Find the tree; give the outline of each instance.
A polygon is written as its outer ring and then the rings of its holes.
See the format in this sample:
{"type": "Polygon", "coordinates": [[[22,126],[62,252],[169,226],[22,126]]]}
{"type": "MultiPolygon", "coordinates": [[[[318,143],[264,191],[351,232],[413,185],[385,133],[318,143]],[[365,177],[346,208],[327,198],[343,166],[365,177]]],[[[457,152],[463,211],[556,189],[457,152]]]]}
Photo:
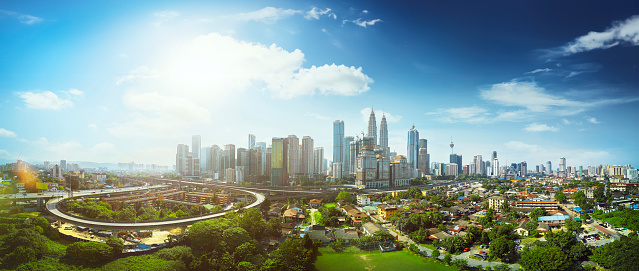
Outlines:
{"type": "Polygon", "coordinates": [[[462,251],[467,245],[467,240],[464,238],[460,236],[453,236],[443,240],[441,243],[441,246],[446,249],[449,253],[454,253],[460,251],[462,251]]]}
{"type": "Polygon", "coordinates": [[[382,242],[391,241],[395,239],[393,235],[391,233],[384,229],[383,229],[376,231],[373,235],[374,241],[382,242]]]}
{"type": "Polygon", "coordinates": [[[191,248],[186,246],[177,246],[175,247],[162,249],[153,255],[161,259],[167,260],[171,260],[183,262],[188,267],[194,259],[191,248]]]}
{"type": "Polygon", "coordinates": [[[586,202],[587,199],[585,194],[583,191],[579,191],[573,194],[574,202],[575,204],[579,206],[583,206],[586,202]]]}
{"type": "Polygon", "coordinates": [[[571,266],[571,263],[566,254],[556,247],[538,247],[531,249],[524,249],[519,260],[519,264],[527,270],[535,271],[556,270],[569,270],[571,266]]]}
{"type": "Polygon", "coordinates": [[[537,208],[532,211],[529,215],[529,218],[533,220],[537,220],[538,217],[547,215],[545,208],[541,207],[543,208],[537,208]]]}
{"type": "Polygon", "coordinates": [[[352,201],[352,197],[350,193],[346,191],[341,191],[335,199],[336,201],[343,200],[346,202],[351,203],[352,201]]]}
{"type": "Polygon", "coordinates": [[[601,265],[614,271],[621,270],[636,270],[636,267],[639,266],[639,239],[622,237],[621,240],[615,241],[605,246],[593,250],[593,255],[589,257],[591,260],[596,262],[601,265]]]}
{"type": "Polygon", "coordinates": [[[464,270],[468,269],[469,266],[467,260],[465,259],[454,259],[456,260],[452,261],[452,265],[460,269],[460,270],[464,270]]]}
{"type": "Polygon", "coordinates": [[[582,224],[581,222],[577,222],[570,218],[569,218],[565,220],[565,226],[568,230],[569,232],[578,233],[578,232],[581,228],[582,224]]]}
{"type": "Polygon", "coordinates": [[[345,246],[342,239],[341,238],[337,238],[335,241],[335,242],[330,243],[330,247],[336,252],[340,252],[344,251],[345,247],[345,246]]]}
{"type": "Polygon", "coordinates": [[[117,255],[121,254],[123,249],[124,249],[124,242],[120,238],[113,236],[111,236],[106,242],[107,245],[112,248],[112,251],[113,255],[117,255]]]}
{"type": "Polygon", "coordinates": [[[214,219],[196,222],[196,223],[192,225],[188,233],[187,239],[189,240],[191,246],[195,251],[200,252],[222,251],[225,244],[222,234],[226,229],[236,226],[229,219],[223,218],[217,218],[219,219],[214,219]]]}
{"type": "MultiPolygon", "coordinates": [[[[491,269],[494,271],[511,271],[511,268],[506,264],[501,264],[496,266],[495,266],[491,269]]],[[[488,270],[487,268],[486,270],[488,270]]]]}
{"type": "Polygon", "coordinates": [[[113,253],[113,249],[108,245],[103,243],[93,242],[77,242],[68,246],[66,250],[66,254],[68,257],[75,258],[88,262],[99,262],[108,260],[112,258],[113,253]]]}
{"type": "Polygon", "coordinates": [[[6,269],[14,269],[22,264],[34,261],[36,260],[36,253],[33,249],[20,246],[18,246],[15,250],[8,254],[2,259],[3,261],[2,267],[6,269]]]}
{"type": "Polygon", "coordinates": [[[474,202],[478,202],[481,201],[482,198],[480,198],[482,197],[476,194],[472,194],[474,195],[471,195],[470,200],[474,202]]]}
{"type": "Polygon", "coordinates": [[[434,259],[438,259],[440,255],[440,253],[438,249],[436,249],[431,253],[431,257],[434,259]]]}
{"type": "Polygon", "coordinates": [[[561,203],[564,202],[567,198],[567,196],[562,192],[558,190],[558,191],[555,192],[554,197],[557,201],[561,203]]]}
{"type": "Polygon", "coordinates": [[[533,233],[537,233],[537,229],[539,225],[539,224],[538,220],[531,220],[527,222],[526,221],[525,228],[529,231],[529,235],[537,235],[533,233]]]}
{"type": "Polygon", "coordinates": [[[511,255],[515,252],[515,248],[514,250],[515,245],[513,241],[508,239],[504,236],[500,236],[500,237],[493,240],[490,244],[490,253],[493,257],[494,256],[503,260],[504,259],[511,255]]]}
{"type": "Polygon", "coordinates": [[[451,263],[452,257],[450,253],[448,253],[444,256],[443,260],[446,264],[450,264],[451,263]]]}
{"type": "Polygon", "coordinates": [[[303,239],[286,239],[280,246],[279,248],[271,253],[271,258],[264,263],[262,270],[300,270],[298,271],[307,270],[310,264],[310,256],[308,253],[308,249],[303,246],[303,239]]]}

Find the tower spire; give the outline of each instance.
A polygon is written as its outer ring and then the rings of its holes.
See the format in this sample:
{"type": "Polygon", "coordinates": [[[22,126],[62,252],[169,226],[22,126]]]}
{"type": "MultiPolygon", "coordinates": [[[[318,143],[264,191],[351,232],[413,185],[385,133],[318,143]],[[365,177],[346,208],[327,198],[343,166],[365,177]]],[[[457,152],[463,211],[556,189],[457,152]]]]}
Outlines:
{"type": "Polygon", "coordinates": [[[452,139],[452,135],[451,137],[451,142],[449,146],[451,147],[451,154],[453,154],[454,153],[453,148],[454,148],[454,144],[452,139]]]}

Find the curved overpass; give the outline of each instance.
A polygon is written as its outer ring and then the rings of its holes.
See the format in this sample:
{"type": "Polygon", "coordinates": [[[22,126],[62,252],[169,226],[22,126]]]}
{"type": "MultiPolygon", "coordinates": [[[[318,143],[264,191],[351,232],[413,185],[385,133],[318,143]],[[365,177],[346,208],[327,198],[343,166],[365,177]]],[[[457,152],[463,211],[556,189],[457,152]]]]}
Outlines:
{"type": "MultiPolygon", "coordinates": [[[[227,212],[236,211],[233,209],[223,212],[207,215],[162,221],[147,221],[125,222],[115,222],[97,221],[75,216],[68,215],[58,210],[56,206],[60,200],[59,198],[49,201],[46,205],[47,210],[54,216],[61,220],[69,222],[78,225],[94,228],[109,230],[137,230],[148,229],[171,228],[182,226],[190,225],[196,222],[209,219],[221,217],[225,216],[227,212]]],[[[261,194],[245,190],[235,189],[236,190],[252,194],[257,200],[244,208],[253,208],[259,206],[266,198],[261,194]]]]}

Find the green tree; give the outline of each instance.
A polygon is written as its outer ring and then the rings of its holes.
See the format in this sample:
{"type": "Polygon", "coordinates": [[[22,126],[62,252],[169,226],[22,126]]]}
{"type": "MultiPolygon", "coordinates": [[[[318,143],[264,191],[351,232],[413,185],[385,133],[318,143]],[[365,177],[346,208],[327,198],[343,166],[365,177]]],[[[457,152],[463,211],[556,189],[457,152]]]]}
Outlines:
{"type": "Polygon", "coordinates": [[[529,235],[536,235],[539,224],[538,220],[531,220],[527,222],[526,221],[525,228],[529,231],[529,235]]]}
{"type": "Polygon", "coordinates": [[[30,248],[26,248],[22,246],[18,246],[16,249],[2,258],[2,267],[6,269],[14,269],[22,264],[34,261],[36,260],[36,252],[30,248]]]}
{"type": "Polygon", "coordinates": [[[559,190],[555,192],[554,197],[557,201],[561,203],[566,201],[567,197],[564,193],[559,190]]]}
{"type": "Polygon", "coordinates": [[[589,257],[591,260],[596,262],[606,268],[608,268],[613,271],[629,270],[636,270],[637,266],[639,266],[639,239],[622,237],[621,240],[615,241],[605,246],[593,250],[593,255],[589,257]]]}
{"type": "Polygon", "coordinates": [[[577,233],[580,231],[582,224],[581,222],[577,222],[570,218],[569,218],[565,220],[565,226],[568,230],[570,232],[577,233]]]}
{"type": "Polygon", "coordinates": [[[519,264],[527,270],[535,271],[556,270],[570,270],[571,266],[571,263],[566,254],[560,249],[556,247],[537,247],[532,249],[524,249],[519,260],[519,264]]]}
{"type": "Polygon", "coordinates": [[[452,265],[460,269],[461,270],[467,270],[469,267],[468,263],[466,259],[456,259],[452,261],[452,265]]]}
{"type": "Polygon", "coordinates": [[[352,196],[349,192],[345,191],[341,191],[335,199],[336,201],[343,200],[346,202],[350,203],[354,200],[352,200],[352,196]]]}
{"type": "Polygon", "coordinates": [[[100,262],[108,260],[112,258],[113,252],[112,248],[108,245],[103,243],[93,242],[77,242],[72,244],[67,247],[66,254],[68,257],[75,258],[88,262],[100,262]]]}
{"type": "Polygon", "coordinates": [[[451,264],[452,258],[451,254],[449,253],[448,253],[444,256],[443,261],[447,264],[451,264]]]}
{"type": "Polygon", "coordinates": [[[171,260],[183,262],[188,267],[194,259],[193,253],[191,248],[186,246],[177,246],[175,247],[163,249],[155,253],[154,256],[166,260],[171,260]]]}
{"type": "Polygon", "coordinates": [[[384,229],[382,229],[377,231],[373,234],[373,238],[377,241],[382,242],[391,241],[395,239],[393,235],[388,231],[384,229]]]}
{"type": "Polygon", "coordinates": [[[189,240],[191,246],[195,251],[200,252],[223,251],[226,243],[221,234],[227,229],[235,226],[230,219],[222,218],[217,218],[219,219],[214,219],[196,222],[196,223],[192,225],[188,233],[187,239],[189,240]]]}
{"type": "Polygon", "coordinates": [[[577,205],[581,207],[582,206],[585,204],[587,199],[585,194],[583,191],[579,191],[573,194],[574,202],[577,205]]]}
{"type": "Polygon", "coordinates": [[[434,259],[438,259],[440,255],[440,253],[438,249],[436,249],[432,251],[431,256],[434,259]]]}
{"type": "Polygon", "coordinates": [[[123,249],[124,249],[124,244],[123,240],[115,236],[111,236],[106,242],[107,245],[112,248],[112,251],[113,255],[117,255],[121,254],[123,249]]]}
{"type": "Polygon", "coordinates": [[[515,252],[515,248],[514,250],[515,245],[513,241],[508,239],[504,236],[500,236],[500,237],[493,240],[490,244],[490,254],[495,257],[499,258],[503,260],[503,259],[507,258],[515,252]]]}
{"type": "Polygon", "coordinates": [[[542,216],[546,216],[547,214],[546,209],[542,207],[543,208],[537,208],[532,211],[529,215],[529,218],[533,220],[537,220],[538,217],[542,216]]]}

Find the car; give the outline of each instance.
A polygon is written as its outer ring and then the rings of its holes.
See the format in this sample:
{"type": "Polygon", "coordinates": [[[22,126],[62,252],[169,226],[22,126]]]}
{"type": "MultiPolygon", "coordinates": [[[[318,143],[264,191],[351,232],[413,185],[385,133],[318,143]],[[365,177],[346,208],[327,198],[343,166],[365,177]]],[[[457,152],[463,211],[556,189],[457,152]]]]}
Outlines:
{"type": "Polygon", "coordinates": [[[67,230],[71,230],[74,228],[70,226],[68,226],[63,229],[67,230]]]}
{"type": "Polygon", "coordinates": [[[467,248],[463,248],[465,249],[462,251],[467,252],[471,249],[467,248]]]}
{"type": "Polygon", "coordinates": [[[488,254],[484,251],[479,251],[479,254],[484,255],[488,254]]]}

